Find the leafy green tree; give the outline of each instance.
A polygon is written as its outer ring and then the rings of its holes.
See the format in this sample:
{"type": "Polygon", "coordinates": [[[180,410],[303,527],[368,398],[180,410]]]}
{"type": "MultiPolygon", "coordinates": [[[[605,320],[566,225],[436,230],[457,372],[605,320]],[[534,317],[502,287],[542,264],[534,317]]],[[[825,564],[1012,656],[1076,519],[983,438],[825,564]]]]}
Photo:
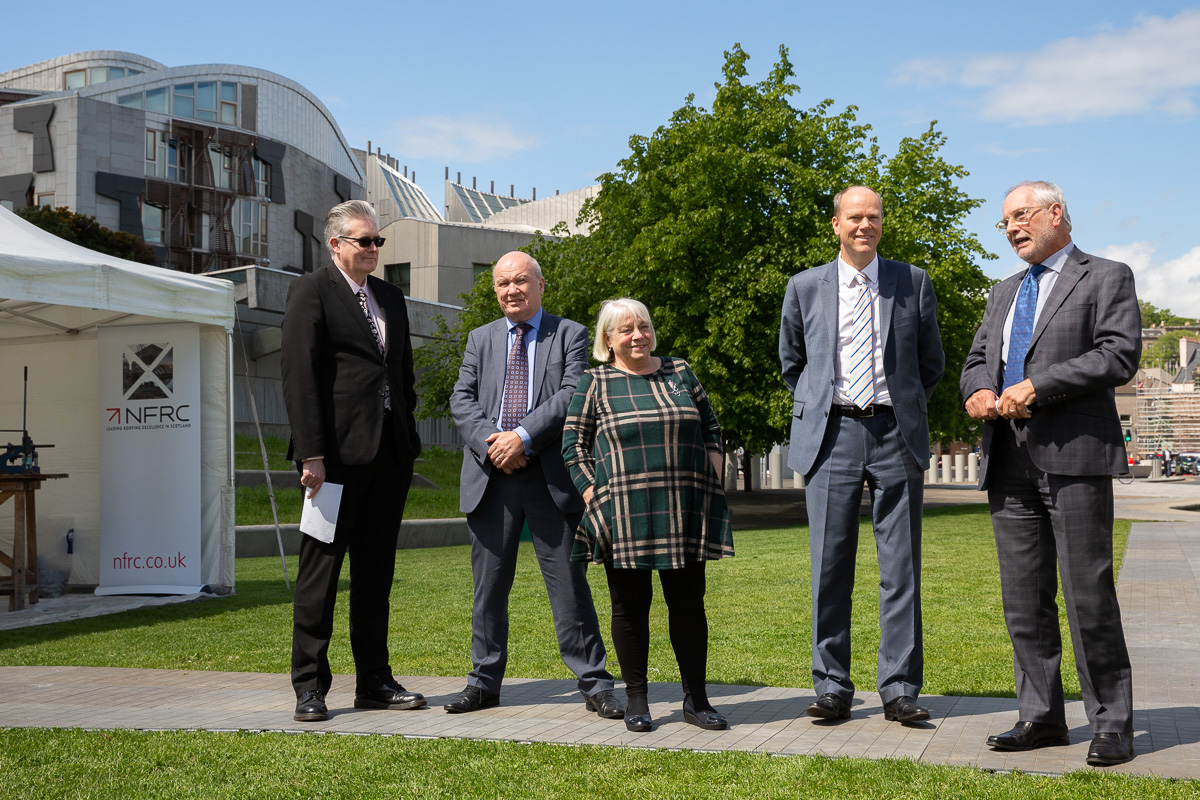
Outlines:
{"type": "MultiPolygon", "coordinates": [[[[657,352],[688,359],[707,389],[730,445],[761,453],[787,437],[792,402],[781,379],[777,340],[783,296],[791,274],[836,258],[838,243],[831,226],[833,195],[859,182],[875,187],[884,199],[885,221],[880,253],[927,268],[938,292],[943,341],[948,355],[947,374],[930,410],[935,439],[973,439],[977,429],[961,411],[956,379],[992,284],[973,261],[992,257],[962,225],[963,216],[982,202],[965,196],[955,184],[967,171],[944,161],[937,153],[946,139],[931,126],[922,136],[901,140],[895,156],[886,159],[852,106],[835,115],[828,99],[803,112],[789,102],[799,92],[785,47],[766,80],[747,84],[747,55],[738,45],[725,55],[724,75],[710,111],[698,106],[693,95],[655,133],[630,137],[630,154],[599,179],[601,189],[580,214],[591,234],[535,240],[528,249],[539,260],[547,280],[546,306],[554,312],[593,326],[602,300],[627,294],[650,308],[658,338],[657,352]]],[[[461,341],[477,321],[474,303],[485,303],[484,321],[495,317],[495,298],[477,286],[456,329],[447,329],[447,342],[461,341]]],[[[431,369],[450,359],[450,345],[428,354],[431,369]]],[[[448,392],[446,379],[427,375],[423,388],[448,392]]],[[[425,397],[430,410],[445,407],[442,394],[425,397]]]]}
{"type": "Polygon", "coordinates": [[[1165,333],[1150,345],[1144,348],[1141,359],[1140,366],[1144,368],[1158,367],[1173,372],[1180,368],[1180,340],[1186,337],[1194,338],[1195,334],[1184,331],[1174,331],[1165,333]]]}
{"type": "Polygon", "coordinates": [[[1142,320],[1142,327],[1146,328],[1162,326],[1189,325],[1197,324],[1197,320],[1177,316],[1167,309],[1159,309],[1147,300],[1139,300],[1142,320]]]}
{"type": "Polygon", "coordinates": [[[156,264],[155,250],[141,239],[126,232],[111,230],[100,225],[93,217],[72,212],[66,207],[52,208],[48,206],[31,206],[16,211],[19,216],[33,224],[65,240],[95,251],[132,261],[152,265],[156,264]]]}

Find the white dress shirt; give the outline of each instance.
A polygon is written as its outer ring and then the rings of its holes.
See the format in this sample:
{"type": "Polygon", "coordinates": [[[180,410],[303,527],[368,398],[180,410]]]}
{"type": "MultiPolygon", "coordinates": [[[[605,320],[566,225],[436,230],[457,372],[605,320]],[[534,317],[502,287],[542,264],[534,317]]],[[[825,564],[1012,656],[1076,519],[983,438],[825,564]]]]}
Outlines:
{"type": "Polygon", "coordinates": [[[852,346],[855,309],[861,291],[859,282],[865,280],[872,297],[871,304],[874,355],[873,368],[875,395],[874,404],[892,405],[883,369],[883,354],[881,344],[878,277],[879,269],[879,259],[877,255],[861,271],[838,257],[837,269],[838,324],[835,365],[834,403],[841,405],[855,405],[848,392],[850,382],[849,365],[843,363],[844,355],[848,357],[852,346]]]}
{"type": "MultiPolygon", "coordinates": [[[[1070,243],[1040,263],[1045,269],[1036,279],[1038,286],[1038,291],[1034,322],[1035,327],[1044,307],[1069,254],[1074,247],[1074,243],[1070,243]]],[[[1002,376],[1008,360],[1009,341],[1015,312],[1016,300],[1020,293],[1018,290],[1008,310],[1003,327],[1001,374],[1002,376]]]]}

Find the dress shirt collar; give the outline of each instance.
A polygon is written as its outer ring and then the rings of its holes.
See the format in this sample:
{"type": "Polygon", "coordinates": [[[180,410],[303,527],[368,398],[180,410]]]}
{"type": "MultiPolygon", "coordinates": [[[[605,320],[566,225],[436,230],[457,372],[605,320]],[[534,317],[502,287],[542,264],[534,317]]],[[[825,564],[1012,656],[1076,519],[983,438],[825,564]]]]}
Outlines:
{"type": "Polygon", "coordinates": [[[355,295],[360,291],[366,291],[369,298],[372,294],[368,287],[369,281],[365,281],[361,286],[354,281],[345,271],[335,265],[335,268],[345,281],[355,295]]]}
{"type": "MultiPolygon", "coordinates": [[[[541,308],[525,323],[531,326],[532,332],[536,341],[536,333],[540,330],[540,326],[544,312],[544,308],[541,308]]],[[[507,322],[508,330],[510,334],[517,323],[505,317],[505,321],[507,322]]]]}
{"type": "Polygon", "coordinates": [[[1073,242],[1069,242],[1066,246],[1053,254],[1048,258],[1040,262],[1045,269],[1057,273],[1061,273],[1068,256],[1075,246],[1073,242]]]}
{"type": "Polygon", "coordinates": [[[861,271],[846,262],[839,256],[837,261],[838,277],[839,284],[849,287],[854,285],[861,272],[870,286],[874,286],[878,284],[879,258],[877,253],[868,265],[864,267],[861,271]]]}

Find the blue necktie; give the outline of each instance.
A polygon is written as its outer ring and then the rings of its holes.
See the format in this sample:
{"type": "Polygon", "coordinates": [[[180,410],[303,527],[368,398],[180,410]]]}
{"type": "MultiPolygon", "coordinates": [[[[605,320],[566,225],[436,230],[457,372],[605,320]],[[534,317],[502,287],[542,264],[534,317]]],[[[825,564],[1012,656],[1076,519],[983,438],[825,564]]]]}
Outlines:
{"type": "Polygon", "coordinates": [[[1008,356],[1006,361],[1002,391],[1024,380],[1025,362],[1031,342],[1036,316],[1038,292],[1038,277],[1046,268],[1040,264],[1034,264],[1029,269],[1019,288],[1009,338],[1008,356]]]}

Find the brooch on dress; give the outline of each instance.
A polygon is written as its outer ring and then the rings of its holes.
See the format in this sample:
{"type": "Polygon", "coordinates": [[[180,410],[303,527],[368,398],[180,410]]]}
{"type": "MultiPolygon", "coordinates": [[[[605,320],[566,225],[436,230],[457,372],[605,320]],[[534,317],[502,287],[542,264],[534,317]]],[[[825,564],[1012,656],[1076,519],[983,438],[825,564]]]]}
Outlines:
{"type": "Polygon", "coordinates": [[[683,387],[676,385],[674,379],[668,379],[667,384],[671,392],[671,394],[677,396],[683,393],[683,387]]]}

